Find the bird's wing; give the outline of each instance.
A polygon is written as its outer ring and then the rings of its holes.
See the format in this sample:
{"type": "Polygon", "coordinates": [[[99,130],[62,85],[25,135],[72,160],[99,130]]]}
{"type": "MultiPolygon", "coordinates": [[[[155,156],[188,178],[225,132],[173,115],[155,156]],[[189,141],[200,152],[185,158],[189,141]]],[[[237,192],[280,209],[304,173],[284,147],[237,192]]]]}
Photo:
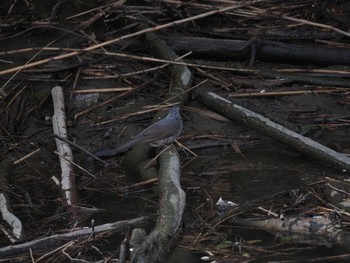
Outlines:
{"type": "Polygon", "coordinates": [[[175,134],[179,128],[174,126],[175,125],[169,125],[169,123],[156,123],[147,128],[139,134],[135,136],[135,138],[139,136],[141,137],[142,142],[150,142],[169,137],[175,134]]]}

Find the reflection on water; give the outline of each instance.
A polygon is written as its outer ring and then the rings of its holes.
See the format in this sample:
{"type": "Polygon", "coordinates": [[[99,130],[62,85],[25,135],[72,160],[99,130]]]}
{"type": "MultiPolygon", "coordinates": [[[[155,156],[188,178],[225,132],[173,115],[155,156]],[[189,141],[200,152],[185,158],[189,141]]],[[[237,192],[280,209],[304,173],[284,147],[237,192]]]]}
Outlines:
{"type": "Polygon", "coordinates": [[[225,199],[238,203],[262,197],[262,196],[283,191],[288,191],[294,189],[311,182],[318,176],[322,175],[327,167],[323,167],[317,164],[303,156],[293,156],[289,154],[273,153],[269,153],[265,151],[256,151],[244,153],[244,157],[237,154],[228,153],[206,156],[200,156],[193,160],[185,167],[183,181],[190,186],[199,186],[205,189],[213,196],[217,198],[222,197],[225,199]]]}
{"type": "Polygon", "coordinates": [[[182,249],[176,249],[169,262],[170,263],[202,263],[201,256],[205,255],[202,253],[197,253],[190,251],[182,249]]]}

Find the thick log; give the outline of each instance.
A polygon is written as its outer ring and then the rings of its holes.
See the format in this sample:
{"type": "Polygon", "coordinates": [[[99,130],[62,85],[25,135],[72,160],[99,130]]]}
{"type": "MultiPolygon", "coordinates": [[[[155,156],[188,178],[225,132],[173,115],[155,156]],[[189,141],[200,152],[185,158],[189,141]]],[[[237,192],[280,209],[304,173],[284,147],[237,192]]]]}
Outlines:
{"type": "MultiPolygon", "coordinates": [[[[330,48],[318,46],[312,46],[287,44],[273,41],[261,40],[257,46],[256,58],[263,61],[276,61],[285,63],[290,62],[288,63],[331,64],[349,64],[350,58],[350,48],[330,48]]],[[[170,47],[176,52],[181,53],[185,53],[191,51],[193,55],[202,59],[210,57],[219,60],[249,59],[251,53],[249,48],[242,49],[248,41],[242,40],[218,39],[191,37],[168,37],[167,42],[170,47]]]]}

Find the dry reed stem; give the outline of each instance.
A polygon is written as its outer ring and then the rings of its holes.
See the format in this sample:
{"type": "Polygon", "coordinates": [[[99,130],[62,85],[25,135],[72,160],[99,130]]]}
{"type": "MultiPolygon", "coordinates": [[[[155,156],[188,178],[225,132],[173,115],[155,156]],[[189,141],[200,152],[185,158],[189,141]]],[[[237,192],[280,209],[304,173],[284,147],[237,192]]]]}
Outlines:
{"type": "Polygon", "coordinates": [[[129,91],[133,89],[132,87],[121,87],[119,88],[100,88],[94,89],[78,90],[74,90],[73,93],[79,94],[96,93],[109,93],[114,92],[129,91]]]}
{"type": "Polygon", "coordinates": [[[300,23],[314,26],[326,29],[329,29],[341,34],[345,36],[350,37],[350,33],[347,32],[332,26],[319,23],[310,21],[303,19],[298,19],[293,17],[287,16],[282,16],[282,18],[288,20],[300,23]]]}
{"type": "Polygon", "coordinates": [[[37,153],[42,149],[39,148],[30,153],[26,155],[15,161],[14,160],[14,165],[16,165],[24,161],[37,153]]]}
{"type": "Polygon", "coordinates": [[[347,89],[319,89],[315,90],[306,90],[288,91],[284,91],[264,92],[258,92],[238,93],[229,95],[229,97],[239,98],[252,97],[263,97],[282,96],[298,95],[313,94],[323,94],[339,92],[344,92],[349,90],[347,89]]]}
{"type": "Polygon", "coordinates": [[[106,10],[116,7],[120,6],[126,2],[126,0],[119,0],[119,1],[106,4],[107,5],[97,7],[80,13],[66,18],[68,20],[79,17],[80,16],[85,15],[91,13],[95,11],[106,10]]]}
{"type": "Polygon", "coordinates": [[[253,0],[251,1],[247,1],[243,4],[237,4],[226,7],[220,9],[207,12],[194,16],[179,20],[178,20],[161,25],[149,28],[142,30],[123,36],[107,41],[82,49],[82,51],[74,51],[66,54],[60,55],[45,59],[19,66],[12,68],[6,70],[0,71],[0,76],[12,73],[18,74],[22,70],[41,65],[48,63],[52,61],[56,61],[65,59],[73,57],[80,54],[80,53],[88,51],[92,51],[115,43],[125,39],[128,39],[133,37],[142,35],[146,33],[153,32],[185,23],[206,17],[242,7],[253,4],[258,3],[264,2],[266,0],[253,0]]]}

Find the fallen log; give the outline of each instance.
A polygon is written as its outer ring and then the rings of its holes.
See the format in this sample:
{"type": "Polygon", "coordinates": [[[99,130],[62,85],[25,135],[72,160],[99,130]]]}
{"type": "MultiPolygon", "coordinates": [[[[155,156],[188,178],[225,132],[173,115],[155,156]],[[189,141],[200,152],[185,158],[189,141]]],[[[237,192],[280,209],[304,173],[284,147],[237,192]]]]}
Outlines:
{"type": "Polygon", "coordinates": [[[10,246],[0,248],[0,258],[3,259],[6,257],[28,253],[29,250],[35,251],[40,250],[47,249],[51,250],[52,248],[57,247],[72,240],[75,240],[80,238],[84,238],[88,239],[89,236],[93,234],[106,233],[110,235],[113,233],[124,230],[126,227],[130,228],[134,228],[146,223],[150,218],[145,216],[138,218],[100,225],[93,228],[89,227],[85,227],[68,233],[61,234],[57,234],[49,236],[26,242],[22,244],[18,244],[10,246]]]}
{"type": "Polygon", "coordinates": [[[323,163],[342,170],[348,173],[350,172],[350,158],[343,154],[335,151],[307,137],[301,135],[281,125],[276,123],[265,117],[239,105],[236,101],[231,101],[215,93],[207,88],[201,87],[200,89],[196,89],[195,93],[198,99],[204,104],[210,108],[230,119],[241,122],[293,148],[323,163]]]}
{"type": "MultiPolygon", "coordinates": [[[[350,60],[350,52],[349,48],[331,48],[319,46],[311,46],[287,44],[275,41],[265,40],[261,40],[256,51],[256,58],[265,61],[274,61],[294,63],[325,64],[348,64],[350,60]]],[[[191,51],[193,55],[201,58],[206,57],[210,57],[222,60],[245,59],[249,59],[251,54],[250,50],[244,46],[248,42],[244,40],[218,39],[193,37],[178,37],[172,36],[167,39],[168,44],[175,52],[184,53],[191,51]]]]}
{"type": "MultiPolygon", "coordinates": [[[[350,233],[348,231],[344,231],[336,221],[332,220],[328,217],[319,217],[284,217],[283,220],[280,218],[274,218],[262,220],[243,219],[237,218],[230,220],[230,223],[240,226],[260,228],[269,231],[274,232],[279,234],[277,235],[286,234],[299,234],[301,239],[302,236],[305,242],[311,239],[316,243],[318,239],[321,245],[326,245],[323,243],[327,242],[327,245],[339,244],[349,248],[350,245],[349,242],[350,233]]],[[[302,243],[304,241],[298,240],[302,243]]]]}
{"type": "MultiPolygon", "coordinates": [[[[61,178],[60,182],[62,198],[64,205],[76,205],[78,202],[78,194],[76,188],[75,176],[73,166],[72,164],[73,160],[73,154],[69,144],[56,138],[55,138],[61,169],[61,178]]],[[[52,117],[52,121],[54,134],[58,135],[64,138],[67,138],[66,120],[65,113],[65,107],[63,90],[61,86],[57,86],[52,89],[52,94],[54,110],[54,114],[52,117]]]]}

